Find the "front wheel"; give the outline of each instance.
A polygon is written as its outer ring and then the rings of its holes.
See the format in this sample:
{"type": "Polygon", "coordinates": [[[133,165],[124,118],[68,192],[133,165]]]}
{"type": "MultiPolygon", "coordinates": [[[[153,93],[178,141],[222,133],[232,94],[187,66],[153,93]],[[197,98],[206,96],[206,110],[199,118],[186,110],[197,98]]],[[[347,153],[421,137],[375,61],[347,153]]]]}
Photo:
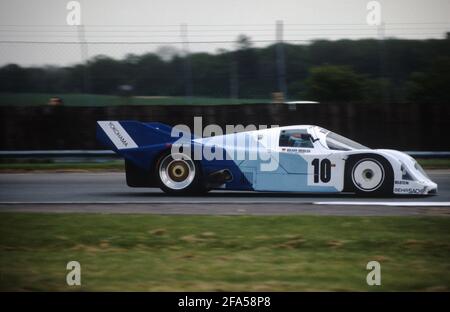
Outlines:
{"type": "Polygon", "coordinates": [[[189,156],[179,153],[175,153],[173,154],[169,153],[162,156],[157,163],[156,168],[156,175],[158,178],[160,187],[164,192],[175,195],[182,194],[191,194],[197,192],[200,188],[200,168],[189,156]]]}
{"type": "Polygon", "coordinates": [[[346,167],[346,182],[347,188],[359,194],[370,195],[392,195],[393,191],[393,174],[392,167],[386,159],[380,156],[375,155],[371,155],[366,157],[350,158],[346,167]]]}

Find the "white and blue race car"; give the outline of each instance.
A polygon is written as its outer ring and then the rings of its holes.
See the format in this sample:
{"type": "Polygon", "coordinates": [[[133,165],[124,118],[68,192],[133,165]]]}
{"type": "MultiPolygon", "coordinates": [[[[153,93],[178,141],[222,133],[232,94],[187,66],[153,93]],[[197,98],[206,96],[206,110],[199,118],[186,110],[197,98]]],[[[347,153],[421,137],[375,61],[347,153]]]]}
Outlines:
{"type": "Polygon", "coordinates": [[[213,189],[284,192],[334,193],[347,192],[372,195],[387,195],[398,194],[425,195],[437,193],[437,184],[432,181],[417,162],[407,154],[398,151],[385,149],[371,149],[321,127],[309,125],[288,126],[205,137],[196,137],[161,123],[145,123],[133,121],[97,121],[97,138],[102,143],[124,157],[125,163],[127,184],[132,187],[159,187],[164,191],[171,194],[187,194],[200,193],[213,189]]]}

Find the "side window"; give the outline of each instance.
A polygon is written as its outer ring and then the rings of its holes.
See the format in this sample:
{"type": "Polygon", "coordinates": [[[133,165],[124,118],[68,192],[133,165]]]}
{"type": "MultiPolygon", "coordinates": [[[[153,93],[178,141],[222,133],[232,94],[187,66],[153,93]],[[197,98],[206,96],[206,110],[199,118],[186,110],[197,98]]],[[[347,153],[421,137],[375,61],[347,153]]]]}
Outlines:
{"type": "Polygon", "coordinates": [[[280,134],[279,142],[279,146],[282,147],[293,147],[312,148],[314,147],[310,136],[306,130],[294,129],[292,130],[282,130],[280,134]]]}

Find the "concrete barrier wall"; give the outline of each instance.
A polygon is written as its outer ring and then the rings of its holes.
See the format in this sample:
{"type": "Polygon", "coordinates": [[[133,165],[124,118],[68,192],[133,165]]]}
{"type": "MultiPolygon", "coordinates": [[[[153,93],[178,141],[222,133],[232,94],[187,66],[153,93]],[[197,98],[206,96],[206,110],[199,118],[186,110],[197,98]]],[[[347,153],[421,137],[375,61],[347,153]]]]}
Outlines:
{"type": "Polygon", "coordinates": [[[103,148],[95,141],[95,120],[124,120],[157,121],[171,125],[184,124],[193,127],[194,116],[202,116],[204,125],[215,123],[223,127],[227,124],[283,125],[310,124],[318,125],[353,139],[365,145],[375,148],[392,148],[402,150],[450,150],[450,141],[447,135],[450,117],[450,105],[443,103],[366,105],[355,103],[348,104],[323,103],[291,106],[283,104],[265,104],[206,106],[126,106],[104,107],[8,107],[4,106],[0,107],[1,150],[42,149],[90,149],[103,148]]]}

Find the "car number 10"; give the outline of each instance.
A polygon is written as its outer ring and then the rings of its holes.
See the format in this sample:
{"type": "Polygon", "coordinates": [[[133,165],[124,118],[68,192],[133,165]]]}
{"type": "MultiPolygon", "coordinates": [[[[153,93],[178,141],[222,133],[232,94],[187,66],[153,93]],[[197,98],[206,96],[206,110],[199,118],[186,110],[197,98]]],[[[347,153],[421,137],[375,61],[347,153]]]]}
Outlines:
{"type": "Polygon", "coordinates": [[[319,183],[319,178],[322,183],[328,183],[331,179],[331,161],[328,159],[322,159],[321,162],[318,158],[314,158],[312,162],[312,166],[314,167],[314,183],[319,183]]]}

